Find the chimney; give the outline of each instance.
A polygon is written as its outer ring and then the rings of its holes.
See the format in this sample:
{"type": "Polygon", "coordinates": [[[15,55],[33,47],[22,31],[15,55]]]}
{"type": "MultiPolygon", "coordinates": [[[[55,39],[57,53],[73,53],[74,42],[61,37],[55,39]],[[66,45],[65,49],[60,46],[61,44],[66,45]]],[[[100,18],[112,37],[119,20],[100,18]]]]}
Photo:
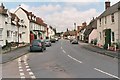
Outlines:
{"type": "Polygon", "coordinates": [[[81,24],[83,25],[81,26],[85,26],[84,27],[88,24],[85,22],[81,24]]]}
{"type": "Polygon", "coordinates": [[[105,10],[107,10],[110,6],[110,1],[109,0],[105,2],[105,10]]]}
{"type": "Polygon", "coordinates": [[[5,8],[3,4],[2,2],[0,8],[4,9],[5,8]]]}

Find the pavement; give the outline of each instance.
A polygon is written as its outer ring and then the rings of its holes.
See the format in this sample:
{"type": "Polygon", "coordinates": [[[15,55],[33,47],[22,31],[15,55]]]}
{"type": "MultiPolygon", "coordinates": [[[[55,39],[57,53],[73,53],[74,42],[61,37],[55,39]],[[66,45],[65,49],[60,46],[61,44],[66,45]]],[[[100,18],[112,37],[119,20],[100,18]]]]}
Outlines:
{"type": "Polygon", "coordinates": [[[29,46],[23,46],[25,47],[21,47],[12,51],[5,53],[6,54],[1,54],[1,55],[0,59],[1,57],[0,61],[1,59],[0,64],[8,62],[13,60],[23,55],[24,55],[29,52],[29,46]]]}
{"type": "MultiPolygon", "coordinates": [[[[30,52],[19,58],[12,61],[8,63],[2,64],[2,70],[3,74],[2,77],[5,78],[37,78],[38,80],[42,79],[40,78],[55,78],[51,80],[53,80],[57,78],[93,78],[95,79],[102,78],[102,80],[107,80],[105,79],[111,80],[109,79],[115,78],[120,79],[118,73],[118,59],[109,57],[104,55],[98,54],[95,52],[87,50],[86,49],[82,47],[82,45],[86,45],[88,44],[81,43],[81,45],[75,45],[66,40],[60,40],[59,42],[53,43],[51,47],[47,47],[47,50],[43,52],[30,52]],[[38,79],[39,77],[40,79],[38,79]]],[[[63,79],[65,80],[67,79],[63,79]]]]}
{"type": "Polygon", "coordinates": [[[91,44],[80,42],[79,43],[81,46],[82,44],[82,47],[88,50],[101,54],[106,55],[111,57],[120,59],[120,51],[114,51],[106,50],[102,48],[100,48],[91,44]]]}

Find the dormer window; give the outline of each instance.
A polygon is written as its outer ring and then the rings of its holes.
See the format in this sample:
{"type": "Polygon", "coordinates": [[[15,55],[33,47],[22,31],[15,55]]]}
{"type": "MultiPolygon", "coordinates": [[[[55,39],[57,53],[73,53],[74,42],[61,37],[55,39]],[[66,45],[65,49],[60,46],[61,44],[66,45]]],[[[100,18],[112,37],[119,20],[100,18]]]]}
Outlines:
{"type": "Polygon", "coordinates": [[[31,19],[31,16],[29,14],[29,19],[31,19]]]}
{"type": "Polygon", "coordinates": [[[100,26],[101,24],[101,17],[99,20],[100,26]]]}

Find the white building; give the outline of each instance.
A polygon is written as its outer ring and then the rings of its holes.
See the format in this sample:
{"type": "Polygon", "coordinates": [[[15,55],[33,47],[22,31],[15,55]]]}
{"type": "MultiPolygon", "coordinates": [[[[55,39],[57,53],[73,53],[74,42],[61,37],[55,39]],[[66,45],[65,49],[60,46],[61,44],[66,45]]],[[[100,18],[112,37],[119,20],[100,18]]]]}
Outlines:
{"type": "Polygon", "coordinates": [[[27,28],[25,31],[24,36],[25,34],[24,42],[26,43],[30,43],[30,31],[32,31],[35,35],[35,39],[37,39],[41,37],[45,38],[43,37],[46,37],[44,35],[46,30],[47,24],[44,23],[43,20],[37,17],[33,14],[31,13],[33,12],[29,12],[24,9],[21,7],[19,7],[15,12],[15,13],[18,17],[19,19],[20,17],[21,21],[22,19],[27,28]]]}
{"type": "Polygon", "coordinates": [[[55,35],[55,31],[53,27],[49,26],[48,29],[48,36],[50,39],[54,37],[55,35]]]}
{"type": "Polygon", "coordinates": [[[4,9],[6,8],[2,5],[4,4],[1,4],[0,9],[0,45],[2,46],[6,45],[7,31],[6,33],[7,29],[6,31],[7,28],[5,22],[6,18],[8,17],[7,13],[7,9],[4,9]]]}
{"type": "Polygon", "coordinates": [[[98,43],[96,43],[100,46],[103,46],[107,48],[108,47],[112,45],[114,43],[119,43],[120,41],[120,1],[112,6],[110,6],[110,2],[108,1],[106,2],[105,3],[105,8],[106,10],[98,17],[97,21],[97,25],[98,39],[98,43]]]}
{"type": "Polygon", "coordinates": [[[14,42],[23,42],[22,37],[20,34],[24,32],[23,31],[25,30],[25,27],[20,24],[20,20],[15,14],[11,13],[6,9],[5,8],[3,5],[3,2],[0,7],[0,45],[4,46],[5,45],[8,43],[14,42]],[[19,36],[19,38],[17,37],[19,36]],[[19,39],[19,41],[17,40],[19,39]],[[19,21],[16,21],[17,20],[19,21]],[[19,32],[19,35],[18,34],[19,32]]]}

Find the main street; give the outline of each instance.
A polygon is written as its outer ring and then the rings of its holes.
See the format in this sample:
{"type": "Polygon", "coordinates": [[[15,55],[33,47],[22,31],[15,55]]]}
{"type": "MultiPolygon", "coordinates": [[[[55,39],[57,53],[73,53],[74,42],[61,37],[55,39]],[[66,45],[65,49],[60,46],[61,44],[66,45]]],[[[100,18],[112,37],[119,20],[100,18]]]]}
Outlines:
{"type": "Polygon", "coordinates": [[[3,76],[3,78],[118,78],[120,79],[118,76],[118,60],[110,57],[99,54],[97,54],[94,52],[89,51],[81,47],[84,44],[82,43],[81,43],[77,45],[72,44],[68,41],[62,39],[57,42],[52,44],[52,46],[47,48],[47,50],[43,52],[30,52],[27,54],[15,60],[8,63],[2,64],[3,76]]]}

